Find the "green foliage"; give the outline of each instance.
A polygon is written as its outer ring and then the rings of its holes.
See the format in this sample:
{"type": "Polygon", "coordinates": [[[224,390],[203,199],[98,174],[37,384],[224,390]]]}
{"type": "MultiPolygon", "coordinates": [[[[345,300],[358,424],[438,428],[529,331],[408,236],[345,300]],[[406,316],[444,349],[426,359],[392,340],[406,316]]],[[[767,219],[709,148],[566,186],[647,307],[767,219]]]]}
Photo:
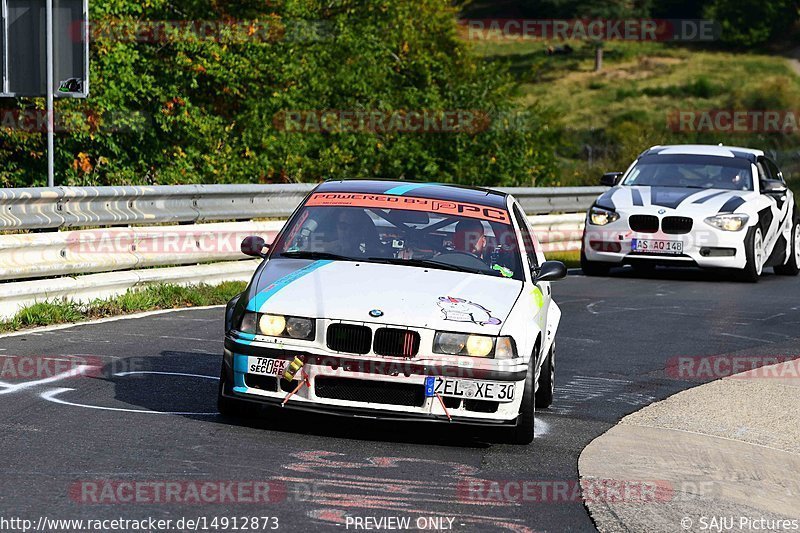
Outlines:
{"type": "MultiPolygon", "coordinates": [[[[368,177],[401,178],[488,185],[528,184],[553,174],[552,135],[536,116],[514,117],[515,128],[494,127],[460,133],[372,132],[287,132],[280,129],[282,112],[338,110],[390,113],[409,111],[478,111],[495,118],[511,115],[511,79],[497,67],[481,60],[457,35],[456,13],[441,0],[399,0],[391,2],[296,0],[189,0],[176,4],[168,0],[93,0],[90,4],[94,28],[91,55],[92,96],[86,101],[58,101],[60,113],[93,114],[78,130],[57,135],[57,163],[60,183],[83,185],[318,181],[329,178],[368,177]],[[135,39],[137,23],[173,21],[247,21],[224,32],[220,39],[205,38],[184,28],[160,29],[164,38],[151,43],[135,39]]],[[[0,180],[4,186],[42,185],[45,176],[44,139],[40,133],[0,129],[0,180]]]]}
{"type": "Polygon", "coordinates": [[[0,323],[0,332],[13,331],[22,329],[66,323],[73,323],[85,320],[162,309],[223,305],[236,295],[242,292],[247,284],[240,282],[225,282],[218,285],[179,286],[166,284],[149,286],[142,289],[131,290],[120,296],[107,300],[96,300],[88,304],[81,304],[71,301],[60,301],[42,302],[23,308],[12,320],[0,323]]]}
{"type": "Polygon", "coordinates": [[[681,85],[677,85],[653,87],[649,87],[642,90],[642,94],[653,97],[673,97],[677,98],[686,97],[691,97],[704,99],[708,99],[721,94],[726,90],[710,82],[706,76],[700,76],[692,81],[681,85]]]}
{"type": "Polygon", "coordinates": [[[734,88],[728,95],[728,107],[734,109],[769,110],[795,110],[800,101],[800,84],[785,76],[771,76],[759,80],[756,85],[734,88]]]}
{"type": "Polygon", "coordinates": [[[62,303],[46,302],[42,302],[22,309],[15,318],[16,329],[41,326],[52,324],[77,321],[82,318],[80,308],[77,304],[70,302],[62,303]]]}
{"type": "Polygon", "coordinates": [[[705,11],[705,17],[717,21],[721,29],[721,39],[723,43],[739,47],[751,47],[763,44],[772,39],[780,37],[800,18],[800,8],[795,0],[711,0],[705,11]]]}
{"type": "Polygon", "coordinates": [[[516,16],[546,18],[605,18],[648,17],[654,4],[654,0],[524,0],[499,2],[495,0],[455,0],[453,3],[461,8],[468,17],[509,16],[516,16]]]}
{"type": "Polygon", "coordinates": [[[646,18],[663,19],[710,19],[717,22],[721,31],[721,40],[724,45],[743,48],[761,45],[769,41],[780,41],[800,18],[800,4],[795,0],[507,0],[500,2],[493,0],[454,0],[454,4],[461,8],[466,17],[480,18],[485,17],[523,17],[541,19],[555,18],[560,19],[591,18],[614,19],[646,18]]]}

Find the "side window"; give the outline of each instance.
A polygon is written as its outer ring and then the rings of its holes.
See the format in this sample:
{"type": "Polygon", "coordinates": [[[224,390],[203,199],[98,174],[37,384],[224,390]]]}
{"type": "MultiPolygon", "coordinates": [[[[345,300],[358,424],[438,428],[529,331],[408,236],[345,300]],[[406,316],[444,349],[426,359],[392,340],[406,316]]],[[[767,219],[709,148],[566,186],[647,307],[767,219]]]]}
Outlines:
{"type": "Polygon", "coordinates": [[[528,228],[527,222],[525,217],[518,206],[515,203],[513,210],[516,221],[520,228],[523,243],[530,268],[538,267],[538,261],[537,259],[532,236],[528,228]]]}
{"type": "Polygon", "coordinates": [[[766,161],[763,157],[758,159],[757,163],[757,167],[759,175],[759,181],[763,181],[773,179],[771,175],[769,170],[766,165],[766,161]]]}
{"type": "Polygon", "coordinates": [[[778,167],[771,159],[765,158],[764,157],[764,161],[769,172],[771,176],[771,179],[779,180],[785,183],[783,176],[778,167]]]}

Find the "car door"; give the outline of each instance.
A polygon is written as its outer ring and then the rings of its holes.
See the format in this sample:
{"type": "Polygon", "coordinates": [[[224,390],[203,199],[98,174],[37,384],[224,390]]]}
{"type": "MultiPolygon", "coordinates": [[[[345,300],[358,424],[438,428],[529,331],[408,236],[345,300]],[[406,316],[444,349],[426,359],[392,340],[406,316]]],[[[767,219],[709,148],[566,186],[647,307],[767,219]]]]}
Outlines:
{"type": "Polygon", "coordinates": [[[792,242],[792,236],[793,222],[795,215],[795,204],[793,194],[791,190],[789,190],[782,172],[774,161],[765,157],[764,162],[773,179],[780,181],[787,188],[786,192],[782,194],[775,193],[768,195],[776,201],[779,211],[779,215],[780,221],[776,229],[778,235],[784,235],[787,243],[792,242]]]}
{"type": "Polygon", "coordinates": [[[540,350],[538,363],[540,366],[553,339],[554,332],[549,332],[548,316],[550,312],[551,292],[550,282],[543,282],[533,283],[533,274],[540,265],[544,256],[538,248],[527,218],[518,204],[514,203],[513,212],[515,220],[519,228],[523,249],[522,258],[531,275],[526,277],[525,284],[521,298],[529,300],[535,313],[535,321],[545,336],[540,350]]]}
{"type": "Polygon", "coordinates": [[[767,180],[783,180],[775,163],[763,156],[758,158],[757,164],[762,198],[766,200],[766,207],[760,208],[758,213],[761,230],[764,241],[764,257],[769,258],[772,253],[785,225],[790,204],[786,192],[779,193],[765,192],[762,184],[767,180]]]}

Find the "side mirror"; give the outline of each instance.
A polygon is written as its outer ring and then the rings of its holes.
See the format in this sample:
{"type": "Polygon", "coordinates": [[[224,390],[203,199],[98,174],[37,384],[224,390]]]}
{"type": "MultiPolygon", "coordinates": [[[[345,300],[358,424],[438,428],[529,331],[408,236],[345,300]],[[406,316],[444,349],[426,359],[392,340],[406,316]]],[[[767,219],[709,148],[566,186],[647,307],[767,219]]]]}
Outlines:
{"type": "Polygon", "coordinates": [[[783,194],[787,192],[787,187],[782,181],[778,180],[764,180],[760,182],[761,186],[761,192],[765,194],[783,194]]]}
{"type": "Polygon", "coordinates": [[[609,172],[611,173],[606,173],[602,176],[600,181],[601,185],[612,187],[617,185],[624,173],[620,172],[609,172]]]}
{"type": "Polygon", "coordinates": [[[244,239],[241,244],[241,250],[243,254],[252,257],[265,258],[267,254],[264,252],[264,248],[268,248],[269,246],[263,238],[256,236],[249,236],[244,239]]]}
{"type": "Polygon", "coordinates": [[[534,281],[538,282],[541,281],[557,281],[566,278],[568,273],[565,264],[559,261],[546,261],[541,266],[538,272],[534,277],[534,281]]]}

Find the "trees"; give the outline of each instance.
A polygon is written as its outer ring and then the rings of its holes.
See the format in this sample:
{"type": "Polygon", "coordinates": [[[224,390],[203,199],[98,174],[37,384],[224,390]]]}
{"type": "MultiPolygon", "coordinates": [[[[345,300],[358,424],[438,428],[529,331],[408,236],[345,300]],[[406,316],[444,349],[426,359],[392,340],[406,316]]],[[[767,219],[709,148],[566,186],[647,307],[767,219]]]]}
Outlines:
{"type": "MultiPolygon", "coordinates": [[[[286,182],[351,177],[407,178],[491,185],[525,184],[554,168],[549,130],[532,115],[513,114],[510,80],[504,73],[478,59],[459,37],[455,12],[437,0],[400,0],[382,3],[342,0],[331,2],[308,0],[186,0],[179,5],[167,0],[96,0],[92,2],[92,94],[87,101],[60,101],[57,108],[81,118],[57,138],[57,165],[60,183],[95,184],[286,182]],[[278,126],[287,112],[319,112],[327,110],[388,113],[419,111],[480,112],[493,118],[464,133],[413,133],[398,131],[349,131],[335,128],[309,132],[290,132],[278,126]]],[[[0,177],[6,186],[43,184],[43,159],[30,156],[44,151],[39,132],[0,131],[0,177]]]]}
{"type": "Polygon", "coordinates": [[[800,19],[800,4],[795,0],[711,0],[705,11],[705,17],[715,20],[720,24],[722,33],[721,38],[722,42],[739,47],[750,47],[762,44],[772,39],[781,37],[782,33],[790,29],[794,23],[800,19]]]}

